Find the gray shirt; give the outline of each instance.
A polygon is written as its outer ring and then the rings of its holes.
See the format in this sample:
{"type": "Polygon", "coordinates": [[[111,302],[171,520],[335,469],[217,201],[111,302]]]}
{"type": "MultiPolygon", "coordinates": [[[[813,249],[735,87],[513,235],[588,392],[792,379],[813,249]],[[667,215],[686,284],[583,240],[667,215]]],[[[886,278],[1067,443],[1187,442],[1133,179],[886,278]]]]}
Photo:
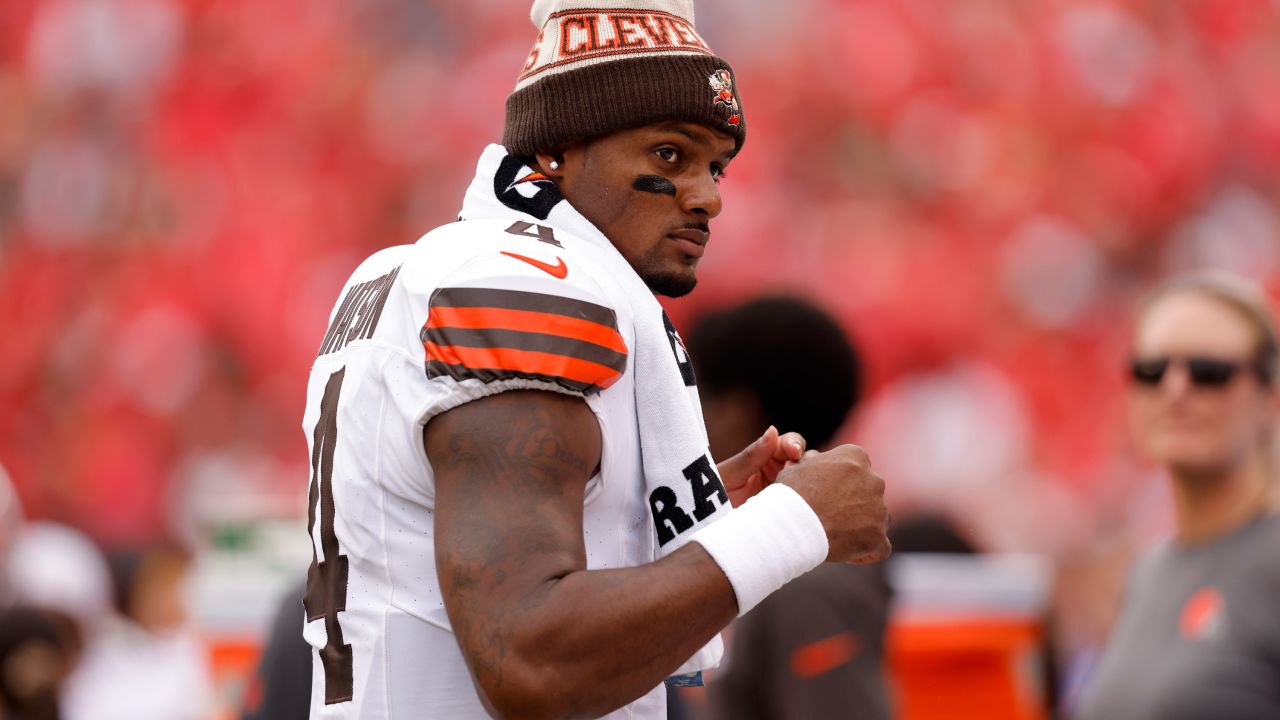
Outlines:
{"type": "Polygon", "coordinates": [[[1268,515],[1255,520],[1225,536],[1199,545],[1166,544],[1145,557],[1133,571],[1122,611],[1076,720],[1275,720],[1280,717],[1280,515],[1268,515]]]}

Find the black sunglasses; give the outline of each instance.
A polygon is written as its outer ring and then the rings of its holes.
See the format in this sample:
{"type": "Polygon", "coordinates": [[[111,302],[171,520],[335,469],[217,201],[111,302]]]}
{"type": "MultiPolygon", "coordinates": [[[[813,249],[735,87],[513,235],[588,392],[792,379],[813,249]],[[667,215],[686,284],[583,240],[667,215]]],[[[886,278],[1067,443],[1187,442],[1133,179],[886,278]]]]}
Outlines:
{"type": "Polygon", "coordinates": [[[1130,363],[1130,374],[1133,381],[1141,385],[1155,387],[1161,383],[1169,367],[1175,362],[1185,365],[1188,377],[1193,385],[1204,388],[1217,388],[1225,386],[1242,370],[1251,370],[1265,383],[1266,377],[1260,364],[1193,356],[1184,358],[1159,357],[1141,358],[1133,358],[1130,363]]]}

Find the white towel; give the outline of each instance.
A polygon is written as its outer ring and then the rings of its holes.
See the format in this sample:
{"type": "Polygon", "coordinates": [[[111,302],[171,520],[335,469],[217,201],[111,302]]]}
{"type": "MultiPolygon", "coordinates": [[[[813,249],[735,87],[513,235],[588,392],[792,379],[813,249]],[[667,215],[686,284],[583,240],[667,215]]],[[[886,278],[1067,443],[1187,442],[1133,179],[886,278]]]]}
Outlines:
{"type": "MultiPolygon", "coordinates": [[[[709,449],[709,444],[692,368],[681,339],[654,296],[633,272],[627,289],[634,284],[645,291],[636,297],[635,389],[646,490],[658,535],[656,557],[663,557],[686,544],[696,530],[718,520],[732,509],[709,449]]],[[[678,678],[718,665],[723,653],[723,641],[718,634],[676,672],[675,684],[701,684],[701,679],[678,678]]]]}
{"type": "MultiPolygon", "coordinates": [[[[655,561],[685,545],[696,531],[731,512],[729,500],[708,447],[708,440],[691,364],[678,335],[655,296],[605,236],[562,198],[550,183],[517,183],[515,178],[527,178],[534,170],[510,158],[501,146],[491,144],[481,157],[476,178],[468,190],[461,217],[468,219],[508,218],[552,226],[568,251],[575,240],[607,250],[594,256],[607,267],[608,283],[623,290],[634,319],[635,347],[630,349],[634,357],[636,401],[640,433],[643,481],[657,532],[655,561]]],[[[676,672],[675,684],[701,684],[687,676],[719,664],[724,649],[718,634],[676,672]]]]}

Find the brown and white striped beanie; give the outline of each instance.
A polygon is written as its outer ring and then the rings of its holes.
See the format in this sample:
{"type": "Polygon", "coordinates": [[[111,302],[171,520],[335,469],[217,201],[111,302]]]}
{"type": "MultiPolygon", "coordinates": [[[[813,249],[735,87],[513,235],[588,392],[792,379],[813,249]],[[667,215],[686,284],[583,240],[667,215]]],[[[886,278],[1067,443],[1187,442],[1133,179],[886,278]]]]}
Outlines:
{"type": "Polygon", "coordinates": [[[694,121],[735,137],[738,150],[744,141],[746,128],[734,73],[726,61],[716,56],[694,29],[694,0],[535,0],[530,16],[540,32],[513,92],[507,99],[503,143],[513,155],[522,156],[626,129],[671,120],[694,121]]]}

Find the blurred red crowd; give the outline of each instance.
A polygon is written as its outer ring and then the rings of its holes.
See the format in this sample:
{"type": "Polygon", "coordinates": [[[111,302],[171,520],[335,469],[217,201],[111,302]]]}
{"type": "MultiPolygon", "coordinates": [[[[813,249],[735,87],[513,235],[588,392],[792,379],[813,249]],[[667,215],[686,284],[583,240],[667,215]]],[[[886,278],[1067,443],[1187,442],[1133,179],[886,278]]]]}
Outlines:
{"type": "MultiPolygon", "coordinates": [[[[1133,471],[1124,442],[1122,367],[1130,306],[1143,288],[1167,272],[1207,265],[1224,266],[1280,288],[1280,10],[1267,0],[1094,1],[700,0],[698,27],[738,73],[750,140],[722,186],[727,209],[717,221],[699,292],[670,306],[679,324],[705,308],[763,292],[795,291],[823,302],[845,321],[866,355],[870,396],[861,421],[849,430],[914,498],[1000,489],[1013,516],[1020,494],[1066,502],[1095,518],[1126,497],[1117,489],[1133,471]]],[[[361,257],[452,220],[481,148],[500,137],[503,102],[535,36],[522,2],[395,0],[6,0],[0,4],[0,302],[7,314],[0,364],[0,456],[31,515],[67,520],[107,543],[143,540],[181,522],[301,512],[308,465],[300,424],[307,373],[339,287],[361,257]]]]}

